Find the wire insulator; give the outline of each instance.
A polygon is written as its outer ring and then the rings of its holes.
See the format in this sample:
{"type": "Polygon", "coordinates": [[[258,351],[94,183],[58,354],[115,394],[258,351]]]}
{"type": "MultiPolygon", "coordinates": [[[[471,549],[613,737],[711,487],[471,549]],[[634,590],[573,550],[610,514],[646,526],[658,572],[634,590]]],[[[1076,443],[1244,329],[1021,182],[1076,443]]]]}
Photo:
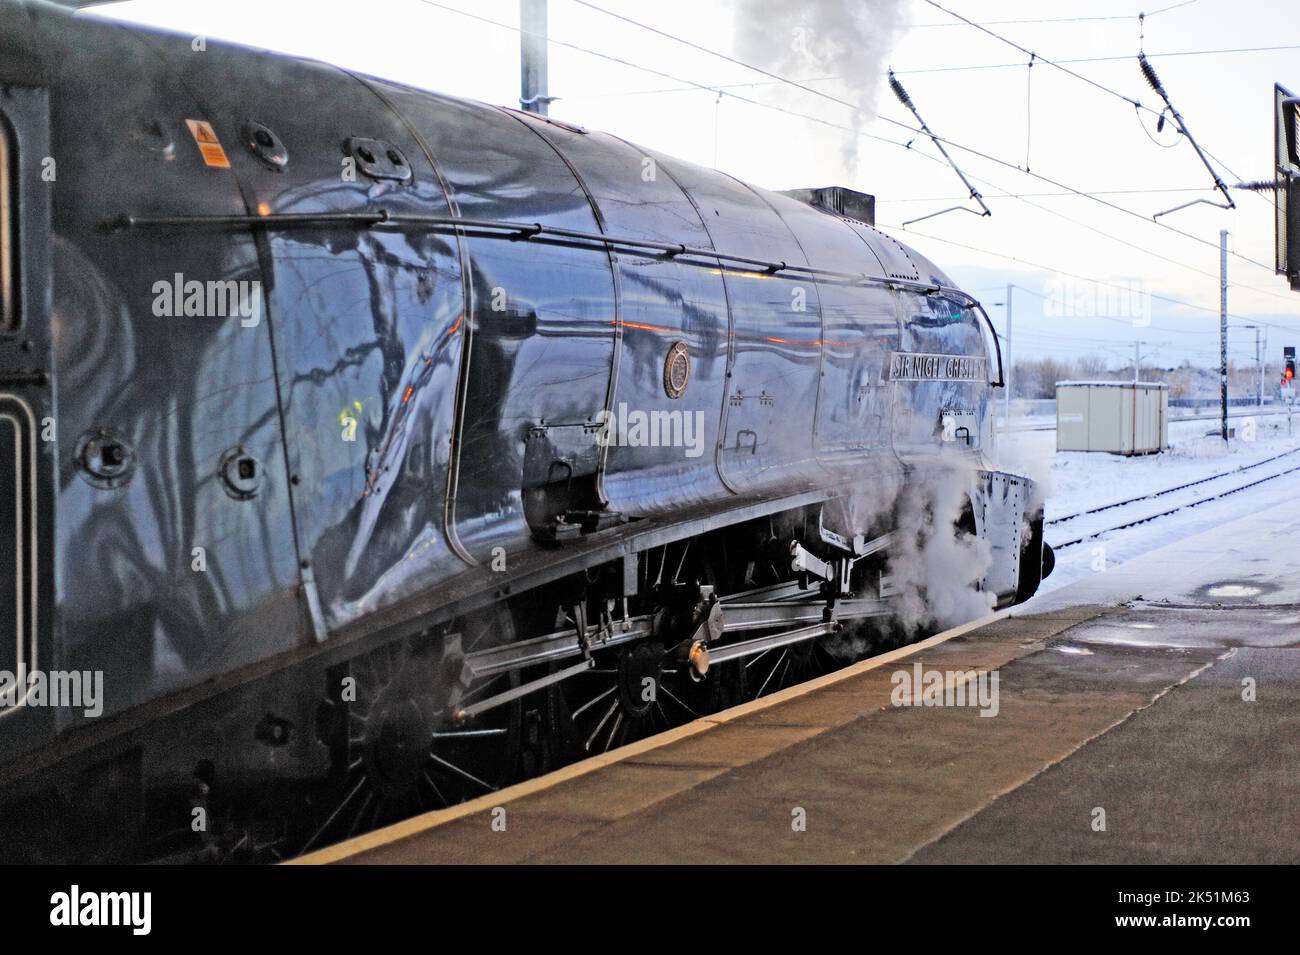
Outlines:
{"type": "Polygon", "coordinates": [[[1138,53],[1138,59],[1142,73],[1153,90],[1163,98],[1167,96],[1159,78],[1154,69],[1146,58],[1144,53],[1138,53]]]}
{"type": "Polygon", "coordinates": [[[915,111],[915,108],[907,92],[898,80],[892,71],[889,72],[889,84],[892,90],[899,101],[910,110],[915,111]]]}
{"type": "Polygon", "coordinates": [[[1262,192],[1273,191],[1287,188],[1287,183],[1283,180],[1276,180],[1272,181],[1255,181],[1238,183],[1232,188],[1245,191],[1262,192]]]}

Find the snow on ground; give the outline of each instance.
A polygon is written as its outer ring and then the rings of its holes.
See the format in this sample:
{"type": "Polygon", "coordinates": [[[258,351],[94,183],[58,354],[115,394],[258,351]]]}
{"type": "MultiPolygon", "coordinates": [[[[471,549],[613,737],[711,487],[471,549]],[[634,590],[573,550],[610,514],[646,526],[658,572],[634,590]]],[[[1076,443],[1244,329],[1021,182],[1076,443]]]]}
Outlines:
{"type": "MultiPolygon", "coordinates": [[[[1150,552],[1272,508],[1291,505],[1300,495],[1300,471],[1262,484],[1236,495],[1213,501],[1125,530],[1114,532],[1058,552],[1055,571],[1040,587],[1038,595],[1022,605],[1026,612],[1035,612],[1041,596],[1099,574],[1106,575],[1121,591],[1127,578],[1125,567],[1127,562],[1150,552]]],[[[1218,569],[1223,575],[1254,573],[1274,565],[1274,554],[1224,539],[1225,559],[1218,569]],[[1226,552],[1234,547],[1239,553],[1230,560],[1226,552]]],[[[1163,583],[1167,589],[1176,590],[1181,581],[1171,578],[1163,583]]]]}
{"type": "MultiPolygon", "coordinates": [[[[1046,514],[1049,520],[1215,475],[1300,448],[1300,419],[1296,423],[1296,434],[1289,437],[1286,417],[1257,418],[1252,441],[1237,436],[1225,446],[1213,421],[1170,422],[1170,449],[1162,454],[1135,457],[1083,452],[1055,452],[1055,431],[1014,432],[1000,437],[999,466],[1031,476],[1048,487],[1046,514]]],[[[1056,570],[1039,591],[1044,594],[1091,575],[1119,570],[1126,561],[1166,545],[1273,506],[1295,500],[1300,491],[1300,471],[1236,494],[1071,546],[1058,553],[1056,570]]],[[[1202,493],[1207,496],[1300,464],[1300,453],[1206,486],[1202,493]]],[[[1150,503],[1150,514],[1199,497],[1200,490],[1162,498],[1150,503]]],[[[1121,510],[1088,519],[1099,528],[1117,525],[1131,516],[1131,511],[1121,510]]],[[[1067,530],[1047,528],[1048,543],[1072,536],[1067,530]]],[[[1241,418],[1232,422],[1239,436],[1248,433],[1241,418]]],[[[1034,600],[1024,606],[1032,613],[1034,600]]]]}
{"type": "Polygon", "coordinates": [[[1049,519],[1156,491],[1254,463],[1300,446],[1300,419],[1296,423],[1296,436],[1288,438],[1286,418],[1272,416],[1256,419],[1254,440],[1243,440],[1245,418],[1232,421],[1238,435],[1225,446],[1213,421],[1171,422],[1169,429],[1170,449],[1160,454],[1130,457],[1097,452],[1055,452],[1055,431],[1014,432],[1000,437],[999,464],[1008,470],[1020,471],[1048,485],[1046,512],[1049,519]]]}
{"type": "MultiPolygon", "coordinates": [[[[1017,415],[1013,412],[1010,422],[1010,431],[1015,432],[1034,430],[1050,430],[1056,427],[1056,413],[1031,415],[1017,415]]],[[[1284,418],[1286,413],[1284,409],[1269,405],[1261,409],[1248,408],[1244,410],[1240,408],[1235,408],[1229,412],[1230,424],[1235,425],[1237,419],[1250,417],[1258,419],[1279,416],[1284,418]]],[[[1206,413],[1202,411],[1190,412],[1184,409],[1171,411],[1170,422],[1175,423],[1181,420],[1218,421],[1218,413],[1206,413]]],[[[1000,414],[995,417],[995,426],[1002,430],[1005,420],[1000,414]]]]}

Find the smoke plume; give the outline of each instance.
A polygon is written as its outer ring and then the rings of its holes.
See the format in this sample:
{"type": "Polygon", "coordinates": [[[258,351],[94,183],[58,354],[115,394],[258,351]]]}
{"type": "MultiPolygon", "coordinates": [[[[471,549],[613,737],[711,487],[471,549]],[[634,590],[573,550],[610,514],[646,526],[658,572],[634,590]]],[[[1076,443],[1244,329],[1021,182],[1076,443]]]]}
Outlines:
{"type": "MultiPolygon", "coordinates": [[[[803,0],[797,3],[786,0],[737,0],[737,49],[742,60],[856,104],[857,110],[846,120],[855,132],[846,135],[843,159],[851,172],[857,164],[858,129],[876,113],[876,99],[890,52],[906,21],[902,0],[803,0]],[[829,83],[815,81],[823,77],[834,77],[829,83]]],[[[817,115],[833,117],[836,107],[824,102],[818,104],[817,115]]]]}

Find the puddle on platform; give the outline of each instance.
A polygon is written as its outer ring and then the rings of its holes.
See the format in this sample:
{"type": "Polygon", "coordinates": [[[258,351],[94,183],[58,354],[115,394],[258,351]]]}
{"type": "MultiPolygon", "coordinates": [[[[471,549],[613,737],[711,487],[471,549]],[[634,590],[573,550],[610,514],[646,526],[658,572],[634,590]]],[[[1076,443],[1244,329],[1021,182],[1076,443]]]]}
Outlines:
{"type": "MultiPolygon", "coordinates": [[[[1229,598],[1218,598],[1222,601],[1213,607],[1145,605],[1128,612],[1139,619],[1124,619],[1128,614],[1085,622],[1069,630],[1055,648],[1066,654],[1079,654],[1083,647],[1109,646],[1155,649],[1230,648],[1236,647],[1281,648],[1300,646],[1300,614],[1292,607],[1253,606],[1245,603],[1233,604],[1229,598]]],[[[1213,587],[1246,585],[1242,582],[1222,581],[1213,587]]]]}
{"type": "Polygon", "coordinates": [[[1191,593],[1194,600],[1218,603],[1236,603],[1249,605],[1265,595],[1273,593],[1281,588],[1276,584],[1260,580],[1223,580],[1203,585],[1191,593]]]}
{"type": "Polygon", "coordinates": [[[1258,596],[1262,593],[1262,588],[1253,585],[1233,584],[1224,584],[1210,587],[1206,592],[1207,596],[1222,598],[1244,598],[1258,596]]]}

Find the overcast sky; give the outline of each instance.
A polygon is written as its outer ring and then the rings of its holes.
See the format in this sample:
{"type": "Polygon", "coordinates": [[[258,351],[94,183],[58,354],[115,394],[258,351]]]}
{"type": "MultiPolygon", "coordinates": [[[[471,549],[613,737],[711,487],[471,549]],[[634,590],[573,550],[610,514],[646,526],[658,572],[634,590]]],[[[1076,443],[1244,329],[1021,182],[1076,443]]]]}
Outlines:
{"type": "MultiPolygon", "coordinates": [[[[729,0],[591,0],[549,0],[551,115],[611,132],[773,189],[842,184],[876,195],[878,224],[928,255],[983,301],[1001,328],[1006,283],[1013,283],[1015,355],[1100,355],[1117,363],[1131,358],[1135,338],[1143,341],[1144,364],[1218,364],[1219,230],[1229,230],[1230,324],[1265,324],[1271,364],[1284,344],[1300,344],[1300,296],[1272,273],[1274,233],[1272,197],[1234,191],[1235,212],[1200,204],[1151,222],[1151,214],[1196,199],[1222,200],[1191,146],[1170,124],[1155,130],[1161,103],[1138,69],[1139,11],[1146,10],[1144,47],[1172,100],[1226,183],[1272,178],[1273,83],[1300,90],[1300,28],[1291,5],[1275,0],[1053,0],[939,0],[942,6],[1034,52],[1036,60],[923,0],[729,0]],[[932,131],[958,145],[948,150],[986,198],[992,217],[950,212],[900,230],[901,223],[963,203],[965,189],[929,142],[896,125],[915,121],[888,89],[883,72],[892,65],[932,131]],[[819,96],[603,13],[595,6],[824,92],[819,96]],[[830,16],[842,7],[858,11],[855,21],[836,26],[830,16]],[[1134,288],[1199,308],[1127,294],[1134,288]],[[1140,113],[1124,96],[1154,109],[1140,113]],[[1064,64],[1074,77],[1037,57],[1064,64]]],[[[363,4],[292,0],[128,0],[99,14],[305,55],[447,93],[516,106],[519,94],[518,0],[373,0],[363,4]]],[[[1254,362],[1254,331],[1234,328],[1229,337],[1233,356],[1254,362]]]]}

